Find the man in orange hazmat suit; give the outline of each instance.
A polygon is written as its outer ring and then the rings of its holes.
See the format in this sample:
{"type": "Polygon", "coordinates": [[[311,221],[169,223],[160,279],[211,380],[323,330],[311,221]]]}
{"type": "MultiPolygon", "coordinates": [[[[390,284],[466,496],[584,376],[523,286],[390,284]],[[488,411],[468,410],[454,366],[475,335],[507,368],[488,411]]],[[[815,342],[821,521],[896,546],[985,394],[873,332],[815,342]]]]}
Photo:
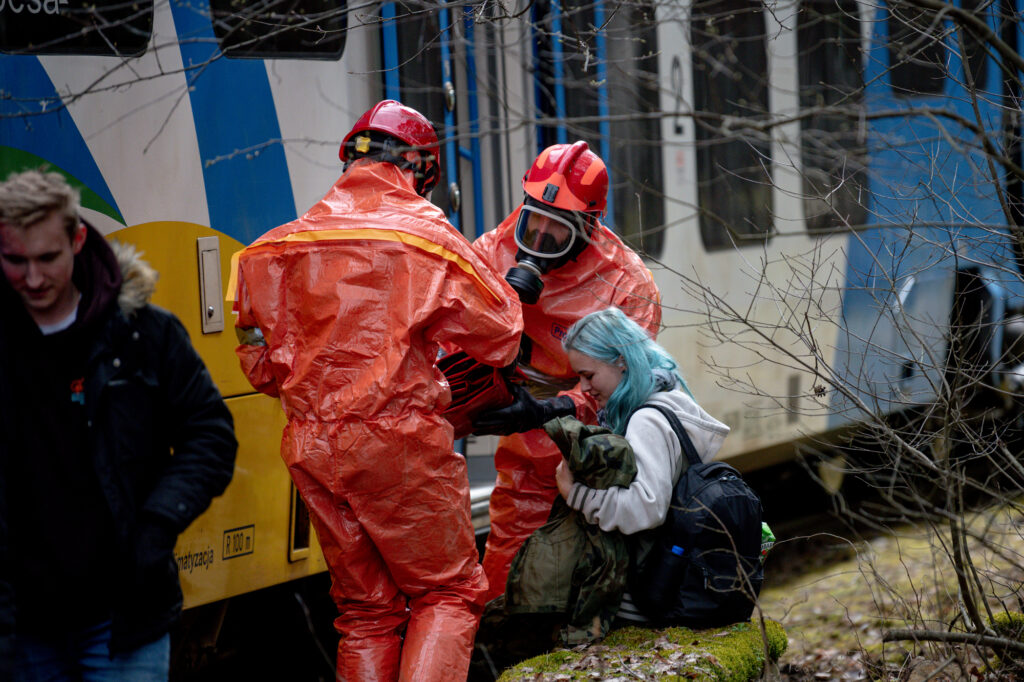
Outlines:
{"type": "Polygon", "coordinates": [[[488,600],[503,594],[512,557],[528,536],[543,524],[558,493],[554,472],[563,456],[540,426],[553,417],[572,415],[587,423],[596,423],[596,406],[592,398],[582,393],[560,342],[571,324],[591,312],[616,305],[654,336],[661,321],[660,295],[650,273],[639,256],[599,221],[607,204],[608,176],[604,163],[582,140],[571,144],[557,144],[543,150],[523,178],[524,202],[498,226],[475,240],[474,249],[518,291],[523,304],[523,351],[519,359],[519,371],[527,378],[527,388],[512,387],[517,400],[511,406],[480,415],[473,423],[476,434],[502,434],[495,456],[497,479],[490,501],[490,531],[482,563],[489,582],[488,600]]]}
{"type": "Polygon", "coordinates": [[[334,624],[341,635],[336,665],[340,680],[458,680],[466,676],[486,589],[472,530],[465,459],[453,451],[453,429],[441,414],[451,395],[435,363],[440,342],[457,344],[479,361],[499,367],[512,363],[518,351],[522,325],[519,298],[426,198],[438,177],[438,139],[429,121],[413,109],[385,99],[363,115],[343,141],[340,153],[346,170],[324,198],[299,219],[268,232],[242,251],[238,259],[236,304],[240,362],[254,388],[279,397],[288,418],[282,441],[282,456],[310,513],[332,577],[331,593],[340,612],[334,624]]]}

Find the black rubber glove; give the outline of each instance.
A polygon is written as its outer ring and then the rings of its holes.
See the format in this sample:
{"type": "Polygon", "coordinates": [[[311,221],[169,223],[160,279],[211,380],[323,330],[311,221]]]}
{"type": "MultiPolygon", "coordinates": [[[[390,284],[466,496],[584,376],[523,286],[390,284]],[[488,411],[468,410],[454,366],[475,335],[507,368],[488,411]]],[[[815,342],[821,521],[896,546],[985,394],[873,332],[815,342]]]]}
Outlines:
{"type": "Polygon", "coordinates": [[[528,431],[539,428],[546,422],[557,417],[575,415],[575,405],[569,396],[562,396],[541,400],[534,398],[526,388],[512,383],[511,391],[516,401],[506,407],[481,413],[473,421],[473,433],[480,435],[506,435],[528,431]]]}

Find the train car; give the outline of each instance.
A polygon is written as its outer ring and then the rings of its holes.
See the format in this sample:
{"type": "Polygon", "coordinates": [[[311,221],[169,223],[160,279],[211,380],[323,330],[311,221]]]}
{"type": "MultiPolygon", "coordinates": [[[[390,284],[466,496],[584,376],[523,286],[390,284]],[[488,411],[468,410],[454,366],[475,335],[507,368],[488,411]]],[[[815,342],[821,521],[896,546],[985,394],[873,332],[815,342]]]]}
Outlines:
{"type": "MultiPolygon", "coordinates": [[[[793,459],[796,443],[825,438],[873,412],[890,414],[930,402],[946,367],[952,321],[972,311],[982,332],[972,337],[972,357],[985,384],[995,387],[1007,369],[1001,322],[1024,304],[1018,257],[1008,236],[1005,196],[1020,200],[1020,183],[988,163],[987,138],[1007,147],[1020,165],[1019,126],[1007,112],[1019,92],[1019,71],[979,38],[962,49],[950,19],[908,14],[902,3],[814,0],[764,5],[737,0],[695,0],[683,3],[540,0],[524,5],[396,2],[361,6],[306,0],[281,5],[206,0],[126,3],[75,0],[0,0],[0,174],[46,164],[82,187],[86,218],[110,238],[134,242],[162,275],[154,301],[180,316],[234,414],[240,448],[234,481],[181,538],[175,551],[189,609],[323,573],[323,558],[278,452],[283,416],[276,401],[253,392],[238,368],[230,305],[224,301],[231,255],[267,230],[297,217],[320,198],[341,172],[337,145],[359,114],[383,97],[399,99],[431,117],[442,139],[443,177],[432,198],[470,240],[496,224],[521,200],[520,178],[538,151],[549,144],[584,139],[609,163],[612,187],[606,222],[644,256],[662,292],[664,326],[658,340],[674,354],[700,403],[733,428],[721,455],[748,472],[793,459]]],[[[457,445],[469,459],[475,524],[486,533],[494,438],[471,438],[457,445]]],[[[1020,55],[1019,7],[957,0],[950,7],[971,13],[1020,55]]]]}
{"type": "Polygon", "coordinates": [[[693,383],[704,405],[734,427],[722,454],[747,471],[794,457],[794,442],[828,442],[828,436],[875,415],[896,415],[931,403],[942,391],[952,355],[971,365],[972,376],[988,389],[997,388],[1015,361],[1004,353],[1003,321],[1023,303],[1020,261],[1007,225],[1017,218],[1007,208],[1020,202],[1019,182],[1006,169],[1020,163],[1019,128],[1013,116],[1021,73],[1012,64],[1021,44],[1020,9],[1013,3],[950,2],[945,18],[905,2],[864,3],[853,0],[804,0],[765,7],[736,0],[697,0],[679,21],[659,21],[664,77],[661,111],[685,115],[663,120],[662,135],[674,150],[675,165],[665,165],[666,195],[664,269],[656,273],[666,299],[664,344],[682,359],[695,349],[703,367],[693,383]],[[700,254],[684,261],[685,272],[670,254],[700,254]],[[1013,54],[992,48],[1001,40],[1013,54]],[[970,32],[955,28],[977,20],[970,32]]]}
{"type": "MultiPolygon", "coordinates": [[[[671,144],[675,164],[665,164],[665,186],[679,188],[666,205],[664,259],[670,268],[656,273],[666,298],[664,343],[679,357],[696,348],[706,370],[693,381],[704,404],[734,427],[723,453],[747,470],[792,457],[794,441],[820,437],[873,414],[897,413],[933,400],[945,369],[954,305],[984,309],[990,327],[975,354],[989,373],[1005,370],[999,322],[1021,303],[1020,272],[998,197],[1004,173],[987,165],[984,141],[1004,145],[1005,111],[1010,99],[1000,62],[970,34],[964,60],[951,22],[909,10],[905,3],[816,2],[812,0],[767,7],[736,1],[693,2],[682,21],[660,21],[663,72],[669,72],[660,110],[680,114],[662,122],[664,139],[671,144]],[[681,273],[672,254],[696,254],[681,273]]],[[[949,5],[980,16],[993,33],[1019,41],[1019,23],[967,2],[949,5]]]]}

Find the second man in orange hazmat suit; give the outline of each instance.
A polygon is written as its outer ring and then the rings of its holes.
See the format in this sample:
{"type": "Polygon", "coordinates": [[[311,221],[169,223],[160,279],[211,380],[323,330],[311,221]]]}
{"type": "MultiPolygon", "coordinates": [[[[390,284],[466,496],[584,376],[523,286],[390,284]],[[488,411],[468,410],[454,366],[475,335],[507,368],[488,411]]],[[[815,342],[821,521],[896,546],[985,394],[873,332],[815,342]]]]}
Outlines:
{"type": "Polygon", "coordinates": [[[237,267],[238,356],[253,387],[280,398],[288,419],[281,454],[310,513],[332,577],[331,593],[339,609],[338,677],[347,680],[465,680],[486,589],[473,534],[465,458],[453,452],[453,430],[441,414],[451,397],[435,362],[441,342],[456,344],[482,363],[503,367],[515,360],[522,325],[519,299],[426,198],[438,177],[438,139],[429,121],[413,109],[385,99],[363,115],[343,141],[340,153],[346,170],[325,197],[300,218],[264,234],[240,254],[237,267]]]}
{"type": "Polygon", "coordinates": [[[480,415],[474,423],[475,434],[502,434],[495,456],[497,479],[490,501],[490,532],[482,562],[489,581],[489,599],[502,595],[513,556],[528,536],[545,522],[558,492],[554,472],[563,455],[540,426],[553,417],[572,415],[587,423],[596,423],[596,403],[581,391],[560,342],[570,326],[589,313],[615,305],[655,337],[661,321],[660,295],[651,274],[639,256],[598,220],[607,205],[608,175],[604,162],[583,141],[550,146],[541,152],[523,178],[524,202],[496,228],[479,237],[473,245],[478,254],[497,271],[504,273],[523,301],[523,349],[517,369],[527,380],[527,388],[515,387],[516,402],[508,407],[480,415]]]}

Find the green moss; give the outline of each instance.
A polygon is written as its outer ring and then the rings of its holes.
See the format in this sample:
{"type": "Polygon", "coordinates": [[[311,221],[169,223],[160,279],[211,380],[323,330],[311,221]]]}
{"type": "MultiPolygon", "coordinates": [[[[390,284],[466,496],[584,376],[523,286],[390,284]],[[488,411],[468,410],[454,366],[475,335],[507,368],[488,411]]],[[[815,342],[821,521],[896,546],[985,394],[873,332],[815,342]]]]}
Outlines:
{"type": "Polygon", "coordinates": [[[999,636],[1020,641],[1024,641],[1024,614],[1017,612],[1001,612],[994,615],[990,622],[991,626],[999,636]]]}
{"type": "MultiPolygon", "coordinates": [[[[570,650],[558,649],[543,655],[532,658],[517,665],[513,670],[522,666],[527,666],[536,673],[556,673],[562,670],[565,666],[570,666],[579,660],[580,656],[577,652],[570,650]]],[[[505,674],[503,674],[500,679],[505,680],[505,674]]]]}
{"type": "Polygon", "coordinates": [[[756,622],[735,624],[727,627],[696,631],[685,628],[648,629],[631,627],[613,631],[603,642],[570,650],[560,649],[522,662],[504,672],[500,678],[501,682],[553,679],[556,675],[559,680],[580,680],[593,679],[594,672],[606,677],[638,675],[666,680],[698,679],[725,682],[743,682],[759,678],[764,670],[766,656],[776,662],[788,646],[788,638],[782,626],[775,621],[765,620],[765,638],[756,622]]]}
{"type": "MultiPolygon", "coordinates": [[[[989,622],[990,627],[994,630],[997,636],[1008,639],[1024,642],[1024,614],[1017,612],[1000,612],[993,615],[989,622]]],[[[1018,664],[1013,658],[1004,660],[1001,656],[996,655],[988,663],[989,670],[1005,672],[1010,669],[1015,669],[1018,664]]]]}
{"type": "Polygon", "coordinates": [[[650,643],[652,630],[638,627],[626,627],[621,629],[613,630],[603,641],[604,645],[610,647],[619,647],[634,648],[643,646],[650,643]]]}

